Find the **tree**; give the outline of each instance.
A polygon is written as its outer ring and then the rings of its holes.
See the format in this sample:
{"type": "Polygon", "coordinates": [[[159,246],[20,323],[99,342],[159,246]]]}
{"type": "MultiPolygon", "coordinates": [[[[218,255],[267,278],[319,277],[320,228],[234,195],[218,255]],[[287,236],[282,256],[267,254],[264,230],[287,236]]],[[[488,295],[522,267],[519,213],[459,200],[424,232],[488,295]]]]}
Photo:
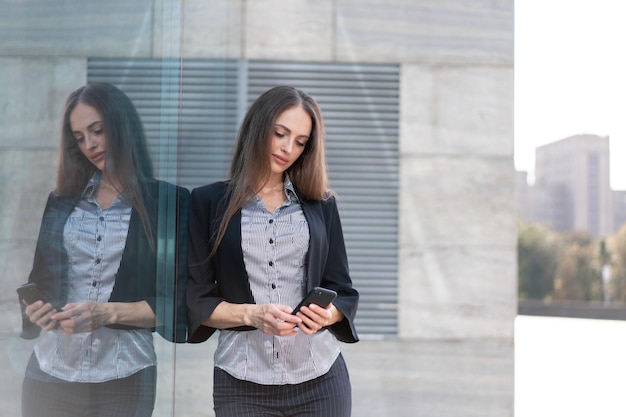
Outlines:
{"type": "Polygon", "coordinates": [[[574,232],[563,237],[563,246],[555,278],[554,291],[554,298],[558,300],[599,301],[603,299],[603,290],[601,274],[601,269],[594,242],[590,236],[583,232],[574,232]]]}
{"type": "Polygon", "coordinates": [[[607,239],[607,247],[610,255],[611,275],[610,291],[611,291],[612,300],[626,302],[626,224],[615,234],[607,239]]]}
{"type": "Polygon", "coordinates": [[[518,295],[520,299],[599,301],[603,300],[605,295],[602,276],[602,266],[611,265],[610,300],[626,302],[626,224],[615,234],[603,240],[594,240],[589,233],[582,231],[575,231],[564,234],[555,231],[544,225],[536,223],[525,224],[521,222],[518,225],[518,295]]]}
{"type": "Polygon", "coordinates": [[[526,224],[519,222],[518,227],[518,294],[520,299],[544,299],[552,295],[554,278],[557,270],[559,255],[559,244],[557,236],[553,231],[542,225],[537,223],[526,224]]]}

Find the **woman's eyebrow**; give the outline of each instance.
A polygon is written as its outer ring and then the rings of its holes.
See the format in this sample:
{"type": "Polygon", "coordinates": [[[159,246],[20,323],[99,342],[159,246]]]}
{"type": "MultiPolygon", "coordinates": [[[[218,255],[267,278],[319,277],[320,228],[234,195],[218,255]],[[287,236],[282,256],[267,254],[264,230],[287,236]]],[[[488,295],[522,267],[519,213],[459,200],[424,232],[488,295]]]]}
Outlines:
{"type": "MultiPolygon", "coordinates": [[[[93,122],[87,126],[87,129],[91,129],[92,127],[98,123],[102,123],[102,121],[98,120],[93,122]]],[[[81,133],[80,131],[72,131],[72,134],[81,133]]]]}
{"type": "MultiPolygon", "coordinates": [[[[275,127],[280,127],[284,129],[289,133],[293,132],[287,127],[281,124],[277,123],[276,122],[275,127]]],[[[297,137],[309,139],[309,135],[300,135],[297,137]]]]}
{"type": "Polygon", "coordinates": [[[281,124],[277,123],[274,125],[282,128],[288,131],[288,132],[292,132],[290,131],[292,130],[287,127],[281,124]]]}

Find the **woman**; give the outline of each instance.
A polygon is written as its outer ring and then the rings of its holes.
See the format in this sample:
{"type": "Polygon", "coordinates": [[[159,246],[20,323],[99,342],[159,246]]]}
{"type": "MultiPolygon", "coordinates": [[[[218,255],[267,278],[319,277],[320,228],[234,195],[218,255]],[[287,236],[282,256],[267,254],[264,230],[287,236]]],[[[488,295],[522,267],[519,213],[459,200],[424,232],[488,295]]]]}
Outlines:
{"type": "Polygon", "coordinates": [[[23,307],[24,316],[22,338],[39,338],[26,370],[23,386],[23,416],[151,416],[155,398],[156,357],[152,337],[154,329],[169,341],[185,342],[186,322],[184,300],[177,294],[184,294],[186,263],[177,261],[186,258],[189,190],[154,179],[145,136],[139,115],[128,97],[119,89],[109,84],[97,83],[79,88],[68,97],[64,114],[56,190],[50,194],[44,212],[29,282],[38,284],[47,301],[39,300],[23,307]],[[173,248],[178,241],[178,254],[173,248]],[[51,305],[61,306],[59,311],[51,305]]]}
{"type": "Polygon", "coordinates": [[[193,189],[191,197],[190,220],[189,277],[187,293],[189,331],[189,342],[203,342],[219,329],[220,333],[215,357],[214,380],[214,404],[216,416],[349,416],[351,411],[351,390],[347,370],[337,342],[358,342],[354,321],[359,295],[351,285],[343,236],[335,199],[327,188],[323,119],[317,103],[306,93],[290,87],[274,87],[259,97],[249,109],[241,127],[231,168],[231,180],[193,189]],[[318,285],[338,292],[337,299],[325,308],[314,304],[304,307],[295,315],[290,314],[306,292],[318,285]]]}

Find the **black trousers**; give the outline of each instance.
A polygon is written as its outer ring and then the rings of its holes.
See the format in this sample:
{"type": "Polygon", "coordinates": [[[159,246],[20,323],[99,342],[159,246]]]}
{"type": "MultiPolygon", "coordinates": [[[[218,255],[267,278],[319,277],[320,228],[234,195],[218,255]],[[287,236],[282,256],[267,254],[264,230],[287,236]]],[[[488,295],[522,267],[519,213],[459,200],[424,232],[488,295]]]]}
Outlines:
{"type": "Polygon", "coordinates": [[[151,417],[154,408],[156,389],[156,367],[152,366],[125,378],[99,383],[87,383],[67,382],[50,377],[42,378],[27,375],[24,379],[22,393],[22,417],[151,417]]]}
{"type": "Polygon", "coordinates": [[[300,384],[290,385],[262,385],[246,381],[238,380],[219,368],[214,368],[214,410],[217,417],[349,417],[351,413],[351,385],[344,358],[340,355],[327,373],[315,379],[300,384]]]}

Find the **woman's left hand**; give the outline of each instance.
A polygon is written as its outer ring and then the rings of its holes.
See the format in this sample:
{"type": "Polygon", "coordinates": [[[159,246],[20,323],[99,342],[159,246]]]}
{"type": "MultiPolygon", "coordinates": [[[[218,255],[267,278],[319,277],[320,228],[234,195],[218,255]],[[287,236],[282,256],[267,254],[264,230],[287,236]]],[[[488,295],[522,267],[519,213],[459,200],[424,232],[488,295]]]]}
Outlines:
{"type": "Polygon", "coordinates": [[[93,331],[104,326],[117,324],[143,328],[151,328],[155,326],[156,322],[156,318],[149,304],[145,300],[134,302],[108,302],[104,303],[92,302],[79,302],[66,304],[61,312],[53,314],[51,318],[59,322],[58,330],[68,334],[87,332],[93,331]]]}
{"type": "Polygon", "coordinates": [[[62,311],[54,314],[53,319],[59,322],[58,330],[68,334],[87,332],[93,331],[109,323],[111,317],[107,303],[87,302],[68,303],[62,311]]]}
{"type": "Polygon", "coordinates": [[[325,327],[329,326],[341,320],[343,316],[332,303],[325,308],[315,304],[311,304],[307,306],[302,307],[296,315],[302,319],[302,322],[298,324],[298,328],[307,334],[313,334],[325,327]]]}

